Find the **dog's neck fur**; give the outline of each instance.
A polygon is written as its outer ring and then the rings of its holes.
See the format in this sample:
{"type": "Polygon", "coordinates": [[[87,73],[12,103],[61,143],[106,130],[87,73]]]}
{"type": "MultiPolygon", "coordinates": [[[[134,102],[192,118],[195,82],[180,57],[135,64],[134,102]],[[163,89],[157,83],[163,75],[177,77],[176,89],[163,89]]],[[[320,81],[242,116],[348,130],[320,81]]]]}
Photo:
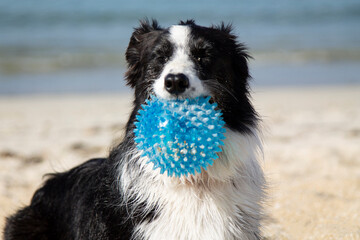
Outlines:
{"type": "Polygon", "coordinates": [[[258,239],[260,235],[259,221],[262,217],[261,202],[264,196],[263,188],[265,183],[262,170],[259,164],[258,159],[261,154],[261,142],[255,129],[252,134],[241,134],[226,128],[226,135],[225,144],[219,157],[207,171],[194,176],[178,178],[163,175],[157,170],[153,170],[151,164],[146,164],[147,159],[142,157],[136,150],[130,155],[125,164],[120,170],[120,190],[125,196],[124,202],[135,201],[133,207],[142,206],[145,212],[155,209],[155,217],[151,220],[146,220],[135,226],[135,232],[134,239],[158,240],[167,239],[176,239],[180,240],[191,239],[212,239],[216,240],[227,239],[258,239]],[[132,171],[128,164],[137,164],[141,170],[141,174],[132,171]]]}

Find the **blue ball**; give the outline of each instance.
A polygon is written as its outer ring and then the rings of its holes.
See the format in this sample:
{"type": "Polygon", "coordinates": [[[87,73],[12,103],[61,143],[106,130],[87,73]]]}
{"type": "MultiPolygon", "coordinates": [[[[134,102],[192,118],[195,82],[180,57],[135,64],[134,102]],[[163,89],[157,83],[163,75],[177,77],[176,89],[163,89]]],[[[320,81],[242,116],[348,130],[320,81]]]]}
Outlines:
{"type": "Polygon", "coordinates": [[[225,130],[221,112],[217,108],[217,104],[209,102],[210,97],[200,97],[182,100],[178,99],[174,100],[166,100],[151,96],[151,100],[146,100],[146,103],[142,105],[142,109],[138,111],[136,126],[134,130],[137,147],[142,152],[142,156],[147,156],[149,160],[148,163],[152,162],[155,168],[160,168],[161,175],[166,172],[168,176],[174,176],[179,177],[190,174],[195,175],[195,172],[201,173],[202,169],[206,170],[209,165],[212,165],[214,160],[218,158],[217,153],[222,151],[220,147],[223,143],[225,130]]]}

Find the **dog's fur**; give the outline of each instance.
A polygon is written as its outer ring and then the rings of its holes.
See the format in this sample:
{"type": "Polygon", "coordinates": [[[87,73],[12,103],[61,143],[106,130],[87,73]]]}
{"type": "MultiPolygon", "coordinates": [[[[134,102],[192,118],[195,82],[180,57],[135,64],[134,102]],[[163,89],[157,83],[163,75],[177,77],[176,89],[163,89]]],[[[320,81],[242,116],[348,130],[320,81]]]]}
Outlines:
{"type": "Polygon", "coordinates": [[[19,239],[132,239],[160,240],[165,239],[177,240],[214,239],[261,239],[260,222],[262,218],[261,204],[264,197],[265,180],[258,159],[261,155],[261,144],[258,128],[259,119],[249,100],[248,80],[249,76],[247,63],[248,55],[244,46],[238,42],[230,27],[223,24],[219,26],[203,27],[196,25],[192,20],[183,22],[166,29],[160,27],[156,21],[149,22],[145,20],[135,30],[131,38],[126,54],[128,69],[126,76],[127,83],[135,90],[134,107],[126,127],[126,131],[123,141],[111,151],[108,158],[90,160],[66,172],[51,175],[42,188],[36,191],[30,205],[22,209],[8,219],[4,234],[6,240],[19,239]],[[151,93],[163,98],[192,98],[201,95],[210,95],[212,101],[217,102],[226,124],[226,140],[219,157],[209,169],[193,176],[177,178],[159,174],[136,149],[133,130],[136,114],[151,93]],[[170,94],[164,87],[164,78],[169,74],[184,74],[189,79],[189,86],[182,94],[170,94]]]}

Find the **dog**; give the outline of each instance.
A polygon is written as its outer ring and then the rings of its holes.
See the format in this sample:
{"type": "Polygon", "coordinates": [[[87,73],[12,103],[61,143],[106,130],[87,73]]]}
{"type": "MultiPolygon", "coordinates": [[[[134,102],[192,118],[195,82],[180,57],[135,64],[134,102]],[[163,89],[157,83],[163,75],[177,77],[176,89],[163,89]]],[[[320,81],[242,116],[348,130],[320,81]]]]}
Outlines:
{"type": "Polygon", "coordinates": [[[128,67],[125,77],[128,85],[134,89],[133,109],[126,126],[125,134],[122,142],[111,150],[107,158],[92,159],[66,172],[53,174],[48,178],[42,187],[35,192],[30,204],[7,219],[4,235],[6,240],[25,239],[89,239],[190,240],[204,239],[209,240],[261,239],[261,222],[264,216],[262,206],[265,198],[266,182],[261,166],[262,148],[260,125],[261,120],[251,103],[250,98],[248,61],[250,57],[245,46],[237,40],[230,25],[221,24],[205,27],[197,25],[194,20],[183,21],[168,28],[161,27],[156,20],[142,20],[139,27],[135,28],[130,40],[126,53],[128,67]],[[224,144],[217,160],[205,171],[193,175],[178,177],[169,177],[154,169],[136,148],[134,131],[137,113],[151,94],[164,99],[183,99],[201,96],[210,96],[212,102],[216,102],[223,115],[226,130],[224,144]]]}

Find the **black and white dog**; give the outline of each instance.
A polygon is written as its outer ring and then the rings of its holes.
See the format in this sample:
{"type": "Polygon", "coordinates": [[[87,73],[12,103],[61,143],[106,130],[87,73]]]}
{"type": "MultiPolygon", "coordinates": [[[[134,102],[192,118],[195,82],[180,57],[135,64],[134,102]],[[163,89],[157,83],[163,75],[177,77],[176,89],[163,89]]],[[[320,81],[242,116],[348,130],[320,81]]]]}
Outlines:
{"type": "Polygon", "coordinates": [[[264,199],[265,178],[259,163],[262,149],[258,129],[259,119],[249,100],[249,75],[247,61],[249,57],[244,46],[238,42],[230,27],[223,24],[219,26],[203,27],[197,25],[191,20],[174,25],[169,28],[161,28],[155,20],[151,22],[144,20],[135,30],[131,38],[126,54],[128,65],[126,76],[127,83],[135,90],[134,107],[126,127],[126,133],[122,142],[111,151],[108,158],[93,159],[67,172],[54,174],[45,183],[34,195],[31,204],[7,219],[4,235],[6,240],[15,239],[128,239],[161,240],[204,240],[261,239],[260,221],[263,217],[261,205],[264,199]],[[169,177],[152,168],[136,149],[133,130],[136,114],[151,93],[165,99],[180,98],[192,98],[202,95],[211,96],[211,100],[217,102],[226,123],[226,138],[219,157],[208,170],[190,177],[169,177]]]}

